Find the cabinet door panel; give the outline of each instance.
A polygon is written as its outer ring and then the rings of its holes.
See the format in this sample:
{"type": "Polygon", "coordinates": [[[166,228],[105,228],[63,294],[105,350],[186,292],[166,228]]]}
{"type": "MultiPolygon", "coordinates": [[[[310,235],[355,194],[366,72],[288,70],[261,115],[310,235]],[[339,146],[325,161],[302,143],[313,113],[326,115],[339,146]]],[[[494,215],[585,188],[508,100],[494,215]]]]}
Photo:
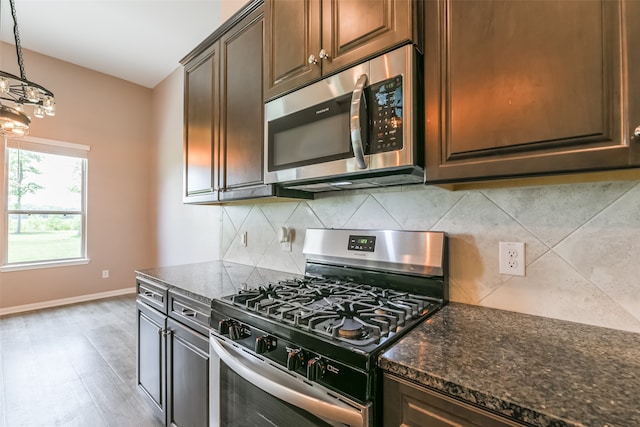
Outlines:
{"type": "Polygon", "coordinates": [[[606,57],[603,51],[602,5],[597,2],[554,2],[550,5],[527,2],[490,2],[490,6],[474,1],[462,4],[451,2],[451,21],[465,25],[452,25],[450,36],[451,62],[451,143],[449,147],[451,156],[469,152],[524,144],[593,136],[609,137],[610,118],[606,114],[612,109],[603,84],[611,79],[611,70],[604,67],[606,57]],[[580,25],[570,25],[575,19],[580,25]]]}
{"type": "Polygon", "coordinates": [[[139,388],[143,390],[152,403],[159,417],[164,421],[166,414],[166,378],[165,374],[166,362],[165,339],[162,333],[166,326],[166,317],[144,304],[137,302],[137,383],[139,388]]]}
{"type": "Polygon", "coordinates": [[[217,92],[218,88],[218,45],[214,44],[197,59],[193,61],[185,71],[185,126],[184,159],[185,169],[184,173],[185,201],[201,201],[193,199],[211,200],[218,186],[217,179],[217,142],[219,99],[217,92]]]}
{"type": "Polygon", "coordinates": [[[224,161],[222,187],[226,191],[252,185],[263,185],[263,93],[262,89],[263,51],[263,19],[262,8],[255,13],[249,16],[221,39],[223,53],[221,63],[222,67],[221,108],[222,117],[221,130],[221,157],[224,161]]]}
{"type": "Polygon", "coordinates": [[[322,46],[328,53],[331,59],[323,61],[323,73],[328,73],[345,67],[364,58],[375,54],[392,46],[411,40],[412,36],[412,6],[409,0],[323,0],[323,11],[322,46]]]}
{"type": "Polygon", "coordinates": [[[303,0],[299,1],[285,0],[265,1],[265,22],[266,34],[265,52],[266,56],[265,67],[265,99],[270,99],[320,77],[321,73],[321,63],[309,65],[308,58],[313,53],[317,58],[320,50],[321,29],[320,0],[303,0]]]}
{"type": "Polygon", "coordinates": [[[627,38],[627,45],[628,65],[627,76],[629,87],[628,94],[628,100],[629,112],[626,133],[630,138],[633,156],[631,160],[632,165],[640,165],[640,136],[635,136],[634,131],[640,124],[640,48],[640,26],[637,21],[640,14],[640,1],[630,1],[625,4],[626,8],[625,11],[627,38]]]}
{"type": "Polygon", "coordinates": [[[600,169],[627,166],[629,158],[628,139],[623,134],[621,125],[624,115],[624,94],[627,89],[623,77],[621,15],[621,4],[617,1],[569,2],[560,0],[548,1],[461,1],[427,2],[426,9],[425,67],[427,147],[427,180],[432,181],[600,169]]]}
{"type": "Polygon", "coordinates": [[[208,386],[209,370],[208,338],[185,327],[170,318],[167,325],[171,332],[168,348],[168,380],[170,384],[169,407],[169,424],[177,427],[198,426],[209,426],[209,390],[208,386]]]}

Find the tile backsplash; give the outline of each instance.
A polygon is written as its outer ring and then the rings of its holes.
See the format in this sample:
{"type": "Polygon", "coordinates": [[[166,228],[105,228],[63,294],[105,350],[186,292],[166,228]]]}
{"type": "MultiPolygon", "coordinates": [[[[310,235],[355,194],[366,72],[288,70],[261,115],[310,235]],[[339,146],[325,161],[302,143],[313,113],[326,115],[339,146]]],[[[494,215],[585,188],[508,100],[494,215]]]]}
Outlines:
{"type": "Polygon", "coordinates": [[[295,273],[304,273],[303,239],[307,227],[346,228],[374,228],[446,231],[450,240],[450,298],[455,301],[630,331],[640,332],[640,181],[614,181],[597,183],[457,191],[419,185],[387,188],[377,190],[324,193],[309,201],[230,206],[223,207],[221,253],[225,260],[295,273]],[[498,245],[499,241],[517,241],[526,243],[526,277],[502,275],[498,271],[498,245]],[[283,226],[293,229],[292,252],[283,252],[277,240],[277,230],[283,226]],[[247,247],[241,245],[241,234],[247,231],[247,247]]]}

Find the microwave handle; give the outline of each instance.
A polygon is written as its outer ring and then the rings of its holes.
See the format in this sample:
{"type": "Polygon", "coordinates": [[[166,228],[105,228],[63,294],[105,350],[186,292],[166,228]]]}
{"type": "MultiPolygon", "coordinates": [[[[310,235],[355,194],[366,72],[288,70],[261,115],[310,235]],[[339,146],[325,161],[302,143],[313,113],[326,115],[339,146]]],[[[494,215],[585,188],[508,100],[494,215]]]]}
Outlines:
{"type": "Polygon", "coordinates": [[[361,134],[360,105],[362,101],[364,88],[368,81],[368,77],[366,74],[362,74],[357,81],[354,90],[352,94],[350,112],[350,130],[351,142],[353,149],[357,166],[360,169],[367,169],[361,134]]]}

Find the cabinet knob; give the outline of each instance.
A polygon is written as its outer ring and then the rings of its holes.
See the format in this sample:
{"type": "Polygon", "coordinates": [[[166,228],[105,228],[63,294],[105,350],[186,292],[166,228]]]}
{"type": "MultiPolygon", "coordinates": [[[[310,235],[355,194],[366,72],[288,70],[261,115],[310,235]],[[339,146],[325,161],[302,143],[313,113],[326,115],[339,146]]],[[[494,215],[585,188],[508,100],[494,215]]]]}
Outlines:
{"type": "Polygon", "coordinates": [[[637,126],[634,131],[634,135],[636,138],[640,138],[640,126],[637,126]]]}
{"type": "Polygon", "coordinates": [[[325,49],[321,49],[319,53],[319,57],[324,60],[329,59],[329,55],[327,53],[325,49]]]}
{"type": "Polygon", "coordinates": [[[308,63],[311,64],[317,65],[318,63],[318,61],[315,55],[311,54],[308,58],[308,63]]]}

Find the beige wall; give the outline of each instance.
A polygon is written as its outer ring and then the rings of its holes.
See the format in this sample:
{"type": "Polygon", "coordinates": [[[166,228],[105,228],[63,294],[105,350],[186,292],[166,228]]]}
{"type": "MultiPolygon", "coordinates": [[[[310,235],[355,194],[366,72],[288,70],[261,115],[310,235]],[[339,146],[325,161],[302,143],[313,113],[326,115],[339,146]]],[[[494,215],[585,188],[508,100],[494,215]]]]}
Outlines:
{"type": "MultiPolygon", "coordinates": [[[[92,262],[86,265],[6,272],[0,273],[0,309],[112,292],[134,287],[133,269],[156,264],[149,243],[152,235],[150,221],[149,196],[152,94],[150,90],[131,83],[32,52],[24,51],[24,59],[28,78],[52,90],[56,96],[57,116],[33,120],[30,132],[32,136],[87,145],[91,147],[88,158],[88,255],[92,262]],[[101,279],[102,269],[110,269],[110,279],[101,279]]],[[[3,70],[12,71],[9,58],[16,57],[12,46],[3,46],[3,70]]],[[[4,165],[4,149],[0,159],[4,165]]]]}

